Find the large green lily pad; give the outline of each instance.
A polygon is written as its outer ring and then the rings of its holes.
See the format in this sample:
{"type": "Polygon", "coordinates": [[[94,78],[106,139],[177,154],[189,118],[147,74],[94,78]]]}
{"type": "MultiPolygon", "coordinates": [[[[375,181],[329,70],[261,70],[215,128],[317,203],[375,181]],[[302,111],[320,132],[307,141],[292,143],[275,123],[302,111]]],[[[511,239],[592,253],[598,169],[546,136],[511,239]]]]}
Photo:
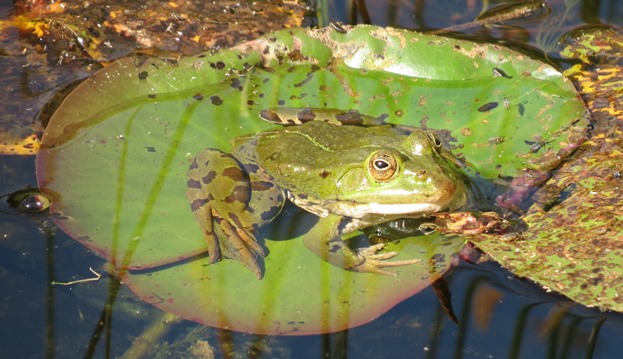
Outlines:
{"type": "Polygon", "coordinates": [[[304,334],[338,330],[369,321],[399,301],[420,290],[449,266],[451,255],[459,250],[463,242],[439,236],[406,239],[391,245],[401,250],[400,258],[420,258],[423,264],[397,269],[398,277],[352,273],[331,267],[304,249],[296,237],[305,231],[305,225],[288,215],[267,230],[264,243],[270,252],[265,263],[265,277],[260,281],[242,266],[227,260],[209,266],[204,258],[206,246],[186,200],[186,173],[191,157],[208,146],[227,150],[232,137],[272,128],[257,117],[262,108],[297,107],[352,109],[377,117],[388,116],[387,121],[412,126],[447,130],[446,139],[469,164],[470,175],[492,178],[517,175],[525,167],[544,165],[540,159],[566,148],[570,135],[585,125],[584,108],[572,85],[553,67],[502,47],[372,26],[357,26],[344,31],[328,28],[314,30],[300,29],[277,32],[228,50],[180,59],[176,63],[150,58],[127,58],[116,62],[89,78],[69,95],[49,123],[37,161],[40,188],[55,200],[51,208],[60,227],[94,252],[112,262],[127,283],[148,302],[203,323],[251,332],[304,334]],[[535,141],[544,145],[533,151],[535,141]]]}

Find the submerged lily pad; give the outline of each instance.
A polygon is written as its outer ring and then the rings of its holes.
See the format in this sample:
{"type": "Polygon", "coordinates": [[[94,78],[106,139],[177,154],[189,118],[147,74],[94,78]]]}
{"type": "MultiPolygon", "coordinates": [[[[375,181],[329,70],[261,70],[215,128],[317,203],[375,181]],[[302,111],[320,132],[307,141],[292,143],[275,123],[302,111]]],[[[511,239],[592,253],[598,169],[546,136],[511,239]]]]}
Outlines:
{"type": "MultiPolygon", "coordinates": [[[[543,165],[539,158],[564,148],[573,129],[585,127],[584,109],[571,83],[550,66],[502,47],[372,26],[356,26],[344,32],[328,28],[314,30],[300,29],[278,32],[221,52],[184,58],[175,63],[151,58],[127,58],[114,63],[84,82],[69,95],[49,123],[37,161],[40,188],[54,199],[52,210],[60,227],[95,253],[111,261],[134,290],[151,303],[206,324],[251,332],[304,334],[338,330],[369,321],[399,301],[426,286],[431,278],[450,266],[449,255],[459,250],[461,243],[441,237],[406,239],[394,245],[402,251],[398,259],[421,258],[423,265],[400,268],[398,277],[352,273],[331,267],[303,248],[303,244],[295,239],[305,229],[297,221],[284,233],[267,232],[265,243],[270,252],[265,262],[265,277],[260,281],[241,265],[227,260],[209,266],[204,257],[206,246],[186,200],[186,173],[191,157],[208,146],[228,150],[231,138],[273,127],[257,118],[262,109],[278,107],[353,109],[375,117],[386,116],[388,122],[447,131],[446,139],[469,164],[470,174],[490,178],[514,176],[526,167],[543,165]],[[430,269],[428,263],[432,257],[442,264],[430,269]],[[533,142],[543,143],[538,152],[533,150],[533,142]]],[[[277,219],[274,228],[293,221],[277,219]]]]}

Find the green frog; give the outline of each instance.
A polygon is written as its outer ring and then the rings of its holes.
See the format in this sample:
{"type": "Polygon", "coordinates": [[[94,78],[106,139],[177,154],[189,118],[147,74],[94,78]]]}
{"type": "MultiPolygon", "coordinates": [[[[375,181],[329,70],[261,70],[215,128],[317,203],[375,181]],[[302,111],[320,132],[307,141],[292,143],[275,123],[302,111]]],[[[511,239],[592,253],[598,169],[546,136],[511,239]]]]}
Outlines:
{"type": "Polygon", "coordinates": [[[261,260],[267,253],[254,237],[258,228],[274,219],[281,211],[286,199],[319,217],[318,222],[304,235],[303,244],[319,257],[335,266],[351,271],[397,275],[385,268],[414,264],[417,260],[391,260],[399,252],[382,252],[384,244],[376,244],[357,251],[349,247],[341,236],[359,229],[403,217],[418,217],[445,210],[454,210],[466,204],[468,185],[453,156],[434,134],[422,130],[402,127],[384,123],[382,118],[374,118],[352,111],[297,109],[262,110],[261,116],[264,120],[286,126],[274,130],[233,138],[231,154],[211,147],[196,155],[189,168],[187,194],[191,208],[205,235],[210,261],[215,262],[224,257],[240,261],[261,279],[263,275],[261,260]]]}

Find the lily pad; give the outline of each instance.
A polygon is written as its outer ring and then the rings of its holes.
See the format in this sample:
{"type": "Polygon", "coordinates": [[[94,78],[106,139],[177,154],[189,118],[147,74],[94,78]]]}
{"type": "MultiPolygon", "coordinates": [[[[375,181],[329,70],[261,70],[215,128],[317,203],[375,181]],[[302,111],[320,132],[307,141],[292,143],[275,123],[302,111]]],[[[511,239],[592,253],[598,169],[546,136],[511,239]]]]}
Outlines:
{"type": "Polygon", "coordinates": [[[265,245],[269,250],[264,278],[259,282],[246,268],[227,260],[209,266],[204,258],[206,246],[186,200],[186,173],[191,157],[208,146],[228,150],[232,137],[272,128],[257,116],[262,109],[280,107],[352,109],[399,124],[447,131],[446,141],[468,162],[470,174],[490,178],[516,175],[525,167],[544,165],[540,159],[565,147],[570,133],[586,125],[583,106],[572,85],[553,67],[497,45],[482,44],[388,28],[357,26],[344,31],[329,28],[284,30],[218,53],[183,58],[174,63],[152,58],[128,58],[117,61],[85,81],[72,92],[50,120],[36,163],[41,189],[54,200],[51,208],[60,227],[95,253],[111,261],[128,284],[147,301],[205,324],[252,332],[305,334],[338,330],[369,321],[424,286],[450,264],[449,258],[463,243],[442,237],[405,239],[394,245],[402,252],[398,258],[421,258],[423,265],[401,268],[397,277],[351,273],[331,267],[306,250],[296,238],[306,227],[290,218],[275,221],[274,228],[291,223],[292,227],[284,232],[266,231],[265,245]],[[537,152],[531,148],[534,141],[544,143],[537,152]],[[429,269],[431,257],[442,263],[429,269]]]}
{"type": "Polygon", "coordinates": [[[623,43],[623,36],[614,30],[594,28],[569,35],[567,39],[569,45],[563,54],[583,61],[585,65],[572,68],[566,74],[577,83],[592,114],[592,121],[589,137],[574,157],[570,158],[535,195],[534,202],[523,219],[530,226],[522,235],[522,240],[502,244],[497,237],[479,236],[472,238],[479,248],[486,252],[515,274],[529,278],[547,288],[561,293],[582,304],[608,310],[623,311],[623,269],[620,264],[623,256],[623,227],[621,177],[623,142],[623,72],[619,64],[623,43]],[[601,62],[597,68],[592,62],[597,58],[601,62]]]}

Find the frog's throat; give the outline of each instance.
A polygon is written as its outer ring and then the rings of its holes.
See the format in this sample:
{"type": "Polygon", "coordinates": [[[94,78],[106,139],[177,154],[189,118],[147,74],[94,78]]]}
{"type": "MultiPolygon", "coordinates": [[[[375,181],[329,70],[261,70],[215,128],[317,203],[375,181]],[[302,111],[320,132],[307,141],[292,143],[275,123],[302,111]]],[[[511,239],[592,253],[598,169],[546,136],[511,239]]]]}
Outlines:
{"type": "Polygon", "coordinates": [[[448,202],[440,203],[424,203],[426,202],[401,204],[397,203],[368,203],[344,200],[335,200],[315,201],[305,197],[295,196],[288,192],[288,196],[291,201],[298,206],[320,217],[326,217],[330,214],[334,214],[350,218],[365,219],[374,216],[383,217],[387,218],[414,215],[423,215],[438,212],[448,207],[448,202]]]}
{"type": "Polygon", "coordinates": [[[348,202],[340,201],[327,206],[330,208],[330,212],[333,213],[352,218],[358,218],[362,219],[374,215],[389,217],[394,216],[402,216],[416,214],[428,214],[438,212],[446,208],[445,206],[434,203],[422,203],[400,204],[366,203],[348,202]]]}

